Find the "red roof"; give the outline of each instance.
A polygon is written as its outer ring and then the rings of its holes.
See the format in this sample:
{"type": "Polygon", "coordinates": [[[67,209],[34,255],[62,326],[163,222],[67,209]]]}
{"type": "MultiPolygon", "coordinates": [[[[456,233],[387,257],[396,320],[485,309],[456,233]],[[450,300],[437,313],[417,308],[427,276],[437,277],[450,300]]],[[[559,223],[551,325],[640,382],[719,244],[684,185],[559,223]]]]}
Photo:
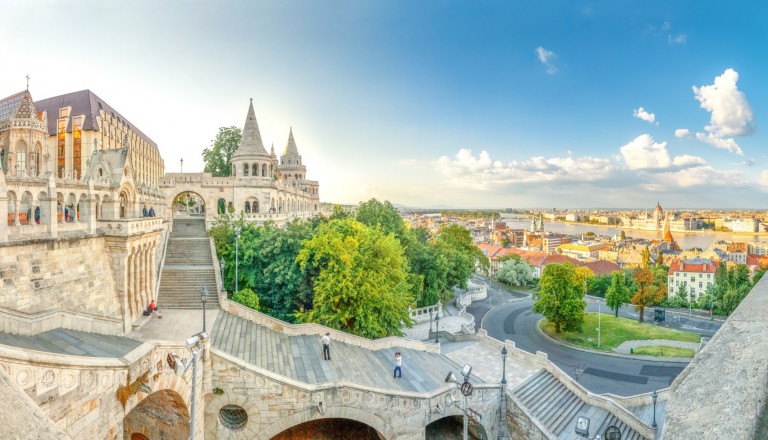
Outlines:
{"type": "Polygon", "coordinates": [[[673,260],[670,264],[669,275],[679,272],[708,273],[716,273],[719,266],[711,260],[707,260],[697,258],[693,260],[673,260]]]}

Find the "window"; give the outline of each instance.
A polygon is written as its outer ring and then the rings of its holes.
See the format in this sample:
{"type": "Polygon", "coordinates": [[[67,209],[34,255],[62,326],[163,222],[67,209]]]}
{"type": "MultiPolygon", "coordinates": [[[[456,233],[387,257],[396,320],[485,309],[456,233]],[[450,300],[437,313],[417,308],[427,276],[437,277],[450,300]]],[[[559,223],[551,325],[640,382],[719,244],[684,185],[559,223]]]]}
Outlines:
{"type": "Polygon", "coordinates": [[[678,273],[675,273],[675,276],[679,277],[680,276],[680,272],[676,272],[678,273]]]}
{"type": "Polygon", "coordinates": [[[249,168],[248,164],[244,164],[243,167],[243,176],[245,177],[249,175],[249,168]]]}
{"type": "Polygon", "coordinates": [[[248,420],[247,412],[242,407],[235,405],[225,405],[219,412],[219,419],[224,426],[232,430],[238,430],[244,427],[248,420]]]}
{"type": "Polygon", "coordinates": [[[695,277],[692,276],[691,278],[691,282],[694,283],[695,281],[695,277]]]}

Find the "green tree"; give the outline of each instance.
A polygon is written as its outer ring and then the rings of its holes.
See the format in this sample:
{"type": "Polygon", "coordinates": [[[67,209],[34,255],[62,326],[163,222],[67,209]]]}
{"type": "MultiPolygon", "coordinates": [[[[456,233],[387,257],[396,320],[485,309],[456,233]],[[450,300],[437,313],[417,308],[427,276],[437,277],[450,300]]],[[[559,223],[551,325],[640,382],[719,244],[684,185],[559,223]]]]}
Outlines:
{"type": "Polygon", "coordinates": [[[332,213],[330,217],[331,220],[348,218],[351,216],[350,215],[344,207],[340,205],[336,204],[337,205],[333,205],[332,213]]]}
{"type": "Polygon", "coordinates": [[[234,126],[228,127],[220,127],[215,139],[212,142],[211,147],[204,149],[202,155],[205,165],[204,172],[210,173],[215,177],[226,177],[232,175],[231,162],[231,157],[238,148],[241,138],[241,129],[234,126]]]}
{"type": "Polygon", "coordinates": [[[260,306],[260,302],[259,297],[254,291],[248,288],[245,288],[235,293],[232,297],[232,301],[233,301],[257,311],[259,311],[260,306]]]}
{"type": "Polygon", "coordinates": [[[654,274],[649,268],[639,268],[634,271],[634,276],[637,286],[637,292],[631,297],[630,301],[639,312],[639,322],[643,323],[645,309],[650,306],[662,300],[664,296],[665,291],[655,284],[654,274]]]}
{"type": "Polygon", "coordinates": [[[540,279],[538,291],[534,295],[535,302],[532,310],[543,315],[554,324],[556,333],[563,331],[580,331],[584,320],[584,311],[586,304],[583,293],[583,287],[576,278],[575,268],[569,263],[562,264],[550,264],[545,267],[540,279]]]}
{"type": "Polygon", "coordinates": [[[482,252],[474,243],[468,229],[459,225],[449,225],[441,228],[436,241],[439,250],[446,258],[449,264],[450,269],[448,273],[448,279],[447,283],[449,288],[455,287],[466,288],[468,280],[477,265],[487,274],[489,266],[489,262],[486,256],[482,252]]]}
{"type": "Polygon", "coordinates": [[[599,275],[596,275],[587,280],[587,292],[591,295],[600,297],[604,298],[606,296],[607,290],[610,286],[612,281],[612,274],[603,274],[599,275]]]}
{"type": "Polygon", "coordinates": [[[743,286],[752,286],[750,279],[749,269],[747,265],[743,264],[738,264],[731,267],[728,271],[729,286],[730,286],[734,289],[738,289],[743,286]]]}
{"type": "Polygon", "coordinates": [[[753,285],[756,285],[765,274],[768,270],[768,266],[761,266],[755,273],[753,277],[753,285]]]}
{"type": "Polygon", "coordinates": [[[591,278],[594,277],[594,272],[586,266],[575,267],[576,281],[581,287],[583,293],[586,294],[587,288],[588,283],[591,278]]]}
{"type": "Polygon", "coordinates": [[[624,272],[617,270],[611,274],[611,283],[607,290],[605,295],[606,305],[614,311],[617,318],[618,316],[618,312],[621,306],[629,303],[630,297],[630,292],[627,286],[624,272]]]}
{"type": "Polygon", "coordinates": [[[369,338],[377,338],[393,335],[401,335],[401,325],[412,326],[408,313],[408,307],[414,303],[407,282],[407,266],[400,243],[391,235],[385,235],[379,228],[369,228],[354,219],[333,220],[321,225],[312,239],[305,242],[297,258],[300,268],[305,271],[309,264],[316,268],[317,274],[313,280],[313,309],[297,312],[297,318],[302,322],[314,322],[369,338]]]}
{"type": "Polygon", "coordinates": [[[392,233],[399,239],[403,237],[405,232],[405,224],[399,213],[389,201],[379,202],[377,199],[373,198],[368,201],[360,203],[355,212],[355,218],[362,223],[370,227],[379,227],[386,233],[392,233]]]}
{"type": "Polygon", "coordinates": [[[499,268],[496,274],[496,278],[503,283],[514,286],[529,286],[534,284],[533,268],[528,262],[520,258],[514,259],[510,258],[503,261],[499,264],[499,268]]]}
{"type": "Polygon", "coordinates": [[[641,252],[642,267],[645,268],[649,268],[650,266],[650,251],[648,246],[646,246],[641,252]]]}

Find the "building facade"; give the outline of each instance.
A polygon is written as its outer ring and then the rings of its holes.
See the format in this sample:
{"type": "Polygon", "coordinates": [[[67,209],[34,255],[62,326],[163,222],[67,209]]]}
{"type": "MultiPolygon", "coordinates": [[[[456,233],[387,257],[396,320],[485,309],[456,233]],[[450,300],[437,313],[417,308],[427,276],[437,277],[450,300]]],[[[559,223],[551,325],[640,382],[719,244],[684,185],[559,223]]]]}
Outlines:
{"type": "Polygon", "coordinates": [[[697,299],[706,292],[709,287],[714,284],[718,266],[712,260],[695,258],[691,260],[676,260],[671,262],[668,274],[668,287],[667,298],[670,298],[677,294],[681,286],[686,286],[689,301],[697,299]]]}

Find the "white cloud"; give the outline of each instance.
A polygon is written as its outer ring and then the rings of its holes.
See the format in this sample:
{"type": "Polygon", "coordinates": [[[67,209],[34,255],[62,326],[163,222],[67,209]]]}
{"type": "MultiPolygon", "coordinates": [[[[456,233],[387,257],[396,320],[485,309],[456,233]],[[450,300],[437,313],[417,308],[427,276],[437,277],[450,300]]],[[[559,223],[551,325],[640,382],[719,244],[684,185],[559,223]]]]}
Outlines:
{"type": "Polygon", "coordinates": [[[746,183],[741,172],[730,170],[718,170],[710,166],[701,166],[684,169],[671,173],[659,174],[658,178],[680,187],[703,186],[738,186],[746,183]]]}
{"type": "Polygon", "coordinates": [[[666,147],[668,142],[663,142],[657,143],[649,134],[644,134],[639,136],[632,141],[620,148],[621,154],[628,169],[633,170],[643,170],[664,169],[674,167],[682,168],[706,163],[701,157],[688,155],[677,156],[671,159],[666,147]]]}
{"type": "Polygon", "coordinates": [[[724,149],[739,155],[743,155],[743,151],[735,141],[734,139],[730,138],[722,138],[715,135],[711,133],[705,133],[697,132],[695,134],[695,138],[700,141],[721,149],[724,149]]]}
{"type": "Polygon", "coordinates": [[[760,178],[759,183],[764,186],[768,187],[768,170],[765,170],[760,174],[760,178]]]}
{"type": "Polygon", "coordinates": [[[634,110],[633,113],[634,117],[648,122],[652,124],[656,122],[655,119],[655,114],[647,112],[643,107],[639,107],[639,108],[634,110]]]}
{"type": "Polygon", "coordinates": [[[538,60],[545,66],[547,74],[553,74],[558,71],[557,67],[551,61],[558,56],[555,53],[544,48],[540,46],[535,49],[538,60]]]}
{"type": "Polygon", "coordinates": [[[687,40],[687,34],[683,33],[675,35],[671,35],[673,34],[668,35],[668,40],[669,44],[673,45],[678,44],[685,44],[687,40]]]}
{"type": "Polygon", "coordinates": [[[675,132],[675,136],[679,138],[684,138],[689,136],[690,134],[690,130],[688,129],[676,129],[675,132]]]}
{"type": "Polygon", "coordinates": [[[452,158],[445,156],[439,158],[434,164],[435,169],[444,176],[448,178],[448,182],[455,186],[486,190],[505,185],[524,183],[534,183],[558,181],[579,182],[589,182],[604,179],[610,176],[614,170],[609,159],[605,159],[589,157],[558,157],[546,158],[541,156],[533,157],[523,161],[514,161],[507,163],[491,160],[490,156],[486,151],[482,151],[476,157],[470,149],[462,149],[452,158]]]}
{"type": "Polygon", "coordinates": [[[711,113],[710,125],[705,127],[706,131],[718,137],[750,135],[753,131],[752,123],[753,119],[753,113],[744,93],[738,89],[737,84],[739,74],[730,67],[721,75],[715,78],[714,84],[700,87],[692,86],[696,98],[700,103],[701,107],[711,113]]]}

